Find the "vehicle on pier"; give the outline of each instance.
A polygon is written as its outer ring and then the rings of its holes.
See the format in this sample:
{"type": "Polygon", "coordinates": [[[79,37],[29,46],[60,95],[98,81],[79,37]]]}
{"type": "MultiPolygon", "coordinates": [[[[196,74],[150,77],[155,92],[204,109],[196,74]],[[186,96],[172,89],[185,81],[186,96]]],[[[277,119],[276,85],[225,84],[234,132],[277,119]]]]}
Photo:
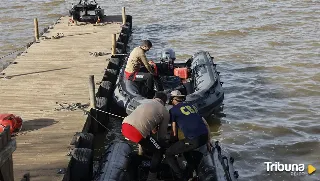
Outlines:
{"type": "Polygon", "coordinates": [[[78,4],[74,5],[73,5],[71,10],[69,10],[69,13],[73,20],[74,21],[85,22],[89,22],[94,23],[98,22],[102,20],[104,15],[104,10],[100,8],[95,0],[80,0],[78,4]]]}

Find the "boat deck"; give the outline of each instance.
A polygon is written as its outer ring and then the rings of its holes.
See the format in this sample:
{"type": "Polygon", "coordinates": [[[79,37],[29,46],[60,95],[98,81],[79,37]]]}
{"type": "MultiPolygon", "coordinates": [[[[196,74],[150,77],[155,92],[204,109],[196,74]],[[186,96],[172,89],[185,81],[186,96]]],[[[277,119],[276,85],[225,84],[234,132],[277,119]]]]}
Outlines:
{"type": "Polygon", "coordinates": [[[59,169],[67,168],[68,162],[69,145],[74,134],[81,131],[87,117],[80,109],[72,110],[72,104],[79,103],[82,105],[89,105],[88,76],[94,74],[96,83],[101,80],[104,73],[104,68],[108,63],[107,59],[111,57],[112,35],[121,32],[120,24],[112,23],[101,26],[96,26],[89,24],[68,26],[69,17],[61,17],[53,28],[43,35],[52,39],[40,39],[40,43],[35,43],[15,60],[16,64],[12,64],[1,73],[6,73],[0,77],[0,113],[12,113],[22,117],[24,121],[23,127],[20,133],[16,136],[17,148],[13,155],[15,180],[20,181],[23,176],[26,172],[30,172],[32,181],[39,181],[62,180],[64,174],[58,174],[59,169]],[[100,56],[94,56],[90,52],[102,52],[106,54],[100,56]],[[51,37],[57,35],[57,33],[63,33],[63,37],[56,39],[51,37]],[[63,104],[63,108],[58,104],[63,104]],[[65,107],[69,103],[70,107],[65,107]]]}

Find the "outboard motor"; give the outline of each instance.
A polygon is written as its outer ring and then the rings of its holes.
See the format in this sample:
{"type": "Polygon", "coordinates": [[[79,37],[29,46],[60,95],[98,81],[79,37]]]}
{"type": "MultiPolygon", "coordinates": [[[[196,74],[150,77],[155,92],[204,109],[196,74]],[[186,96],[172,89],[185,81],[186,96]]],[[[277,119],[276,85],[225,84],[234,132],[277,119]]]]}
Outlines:
{"type": "Polygon", "coordinates": [[[174,50],[170,48],[167,48],[163,50],[161,54],[161,63],[163,64],[162,67],[164,73],[165,71],[166,75],[172,76],[174,72],[174,62],[176,58],[174,50]]]}

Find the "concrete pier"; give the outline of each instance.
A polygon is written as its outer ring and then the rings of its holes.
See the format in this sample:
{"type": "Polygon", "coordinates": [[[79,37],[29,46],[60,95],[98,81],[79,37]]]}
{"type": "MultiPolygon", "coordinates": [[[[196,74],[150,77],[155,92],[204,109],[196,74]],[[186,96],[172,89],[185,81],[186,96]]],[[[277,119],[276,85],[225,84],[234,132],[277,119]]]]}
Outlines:
{"type": "MultiPolygon", "coordinates": [[[[0,80],[0,113],[12,113],[21,116],[24,121],[23,127],[20,133],[16,136],[17,148],[13,155],[14,171],[15,179],[20,181],[24,173],[30,172],[32,181],[40,181],[61,180],[64,174],[58,174],[59,169],[67,168],[69,159],[67,155],[69,152],[69,145],[73,135],[81,130],[85,122],[87,115],[84,115],[82,109],[70,110],[65,106],[78,103],[84,107],[89,104],[88,79],[89,75],[94,75],[96,82],[101,81],[104,73],[104,69],[108,63],[107,59],[111,57],[112,34],[118,34],[121,30],[120,24],[114,23],[106,23],[99,26],[91,24],[69,24],[70,17],[62,17],[52,29],[39,38],[39,42],[35,43],[15,60],[16,63],[11,65],[3,71],[0,80]]],[[[95,86],[97,90],[99,86],[95,86]]]]}

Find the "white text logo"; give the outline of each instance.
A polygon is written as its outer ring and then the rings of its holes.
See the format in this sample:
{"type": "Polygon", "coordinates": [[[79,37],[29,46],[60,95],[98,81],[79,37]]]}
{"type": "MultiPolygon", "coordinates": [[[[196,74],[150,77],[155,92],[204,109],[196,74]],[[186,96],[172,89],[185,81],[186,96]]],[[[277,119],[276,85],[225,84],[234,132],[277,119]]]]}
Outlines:
{"type": "Polygon", "coordinates": [[[283,164],[279,162],[273,162],[275,163],[269,162],[264,162],[264,164],[266,164],[268,173],[269,172],[281,172],[285,171],[286,172],[290,172],[292,176],[297,176],[304,175],[307,174],[303,171],[305,171],[305,165],[303,164],[283,164]]]}
{"type": "Polygon", "coordinates": [[[157,149],[161,149],[161,148],[157,143],[151,136],[150,139],[150,140],[154,145],[157,149]]]}

